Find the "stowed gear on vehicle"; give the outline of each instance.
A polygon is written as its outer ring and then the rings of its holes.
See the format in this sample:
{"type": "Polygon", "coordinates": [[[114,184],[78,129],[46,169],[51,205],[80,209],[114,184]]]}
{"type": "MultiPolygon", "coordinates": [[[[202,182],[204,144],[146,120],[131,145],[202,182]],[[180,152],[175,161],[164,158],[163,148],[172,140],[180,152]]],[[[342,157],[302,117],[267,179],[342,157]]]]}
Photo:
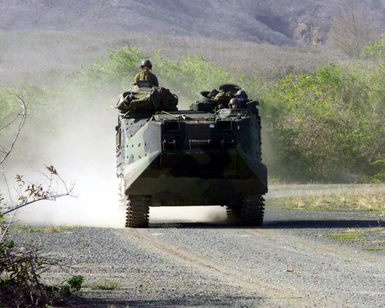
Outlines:
{"type": "Polygon", "coordinates": [[[122,196],[122,202],[127,208],[126,227],[147,227],[148,223],[150,206],[198,206],[217,205],[226,206],[229,220],[235,224],[251,226],[262,226],[264,211],[264,201],[263,196],[267,191],[267,170],[261,159],[261,122],[258,109],[258,102],[247,99],[246,93],[238,85],[222,85],[214,96],[209,96],[209,92],[202,92],[202,99],[194,103],[189,110],[176,110],[175,96],[164,96],[158,106],[151,97],[147,108],[130,106],[137,96],[147,94],[148,98],[158,88],[138,88],[121,95],[120,106],[124,100],[128,102],[126,109],[119,107],[121,111],[116,129],[117,175],[120,180],[120,188],[122,196]],[[231,98],[237,101],[229,106],[231,98]],[[130,100],[125,99],[130,96],[130,100]]]}

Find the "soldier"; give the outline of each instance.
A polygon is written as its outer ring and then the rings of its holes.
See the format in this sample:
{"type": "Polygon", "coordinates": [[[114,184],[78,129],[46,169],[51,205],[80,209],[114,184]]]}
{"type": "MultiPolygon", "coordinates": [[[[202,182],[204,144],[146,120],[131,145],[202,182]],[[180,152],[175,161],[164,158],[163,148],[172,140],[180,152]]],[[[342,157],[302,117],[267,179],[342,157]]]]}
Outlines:
{"type": "Polygon", "coordinates": [[[133,82],[133,85],[140,86],[140,82],[146,82],[148,83],[148,87],[158,87],[159,85],[156,75],[151,72],[152,67],[152,63],[148,60],[142,60],[141,64],[140,68],[141,66],[142,71],[137,74],[136,75],[133,82]]]}
{"type": "Polygon", "coordinates": [[[237,91],[235,95],[235,99],[237,100],[238,104],[237,103],[238,108],[245,108],[248,101],[248,97],[246,92],[244,91],[246,90],[240,89],[242,90],[237,91]]]}
{"type": "Polygon", "coordinates": [[[229,103],[229,105],[228,105],[230,109],[238,109],[238,100],[236,98],[232,98],[229,103]]]}

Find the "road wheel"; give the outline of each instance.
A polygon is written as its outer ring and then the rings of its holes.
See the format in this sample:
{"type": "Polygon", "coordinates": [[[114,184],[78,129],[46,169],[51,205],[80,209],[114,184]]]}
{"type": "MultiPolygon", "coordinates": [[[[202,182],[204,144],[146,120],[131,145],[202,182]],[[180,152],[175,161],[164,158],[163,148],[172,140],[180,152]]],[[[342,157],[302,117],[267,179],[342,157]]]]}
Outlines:
{"type": "Polygon", "coordinates": [[[131,195],[128,199],[126,215],[126,227],[139,228],[148,227],[149,218],[149,214],[150,198],[146,196],[131,195]]]}
{"type": "Polygon", "coordinates": [[[263,225],[264,213],[264,199],[262,196],[258,195],[259,196],[246,196],[242,201],[241,220],[242,225],[247,226],[261,226],[263,225]]]}
{"type": "Polygon", "coordinates": [[[226,206],[227,220],[230,224],[235,225],[240,225],[242,220],[241,219],[241,212],[242,210],[241,205],[236,205],[232,204],[226,206]]]}

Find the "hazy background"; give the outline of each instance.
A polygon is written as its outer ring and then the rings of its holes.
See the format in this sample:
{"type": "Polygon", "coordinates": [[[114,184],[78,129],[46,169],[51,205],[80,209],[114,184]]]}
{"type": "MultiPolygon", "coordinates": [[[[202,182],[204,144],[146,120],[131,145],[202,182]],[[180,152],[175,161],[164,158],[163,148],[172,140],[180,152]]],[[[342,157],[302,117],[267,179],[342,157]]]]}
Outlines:
{"type": "Polygon", "coordinates": [[[209,59],[226,66],[251,70],[260,69],[270,70],[288,65],[295,66],[302,62],[303,67],[315,66],[340,56],[329,45],[329,31],[353,8],[359,23],[367,24],[373,33],[381,33],[385,23],[385,0],[346,1],[338,0],[313,1],[309,0],[229,1],[177,0],[169,1],[141,0],[86,0],[81,2],[74,0],[61,1],[47,0],[10,0],[0,2],[0,85],[8,85],[20,81],[54,80],[79,68],[82,65],[92,62],[96,57],[105,55],[108,49],[112,50],[129,45],[136,46],[149,56],[156,50],[162,50],[165,54],[176,57],[188,54],[201,54],[209,59]],[[301,47],[292,50],[286,46],[301,47]]]}
{"type": "Polygon", "coordinates": [[[250,0],[234,1],[222,0],[212,1],[196,0],[192,1],[180,0],[84,0],[80,2],[75,0],[58,1],[52,0],[14,0],[0,2],[0,28],[7,31],[47,31],[74,32],[120,33],[124,34],[131,33],[195,37],[204,37],[223,41],[230,40],[271,43],[276,45],[321,44],[326,42],[333,19],[341,10],[353,5],[361,12],[370,17],[371,22],[378,27],[383,27],[385,23],[384,16],[384,0],[367,0],[359,1],[327,0],[318,1],[306,0],[272,0],[262,1],[250,0]]]}

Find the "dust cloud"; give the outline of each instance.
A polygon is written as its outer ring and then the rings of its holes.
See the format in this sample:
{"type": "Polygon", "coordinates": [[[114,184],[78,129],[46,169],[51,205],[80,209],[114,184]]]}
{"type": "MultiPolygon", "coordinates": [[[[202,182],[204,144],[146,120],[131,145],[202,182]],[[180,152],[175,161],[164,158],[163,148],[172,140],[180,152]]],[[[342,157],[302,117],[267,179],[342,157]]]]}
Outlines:
{"type": "Polygon", "coordinates": [[[224,208],[219,206],[185,206],[181,207],[155,207],[150,209],[150,223],[197,223],[195,222],[204,223],[221,223],[225,222],[226,217],[224,208]]]}
{"type": "MultiPolygon", "coordinates": [[[[35,171],[31,176],[39,178],[38,171],[44,170],[44,165],[53,164],[69,186],[72,182],[75,186],[74,193],[77,197],[65,197],[53,202],[45,201],[34,204],[18,211],[17,218],[19,222],[38,225],[63,225],[109,227],[117,228],[124,227],[125,219],[125,208],[120,205],[118,183],[116,176],[115,138],[115,127],[117,119],[117,111],[110,107],[115,103],[115,97],[108,97],[92,104],[93,108],[84,108],[89,102],[69,101],[68,105],[71,110],[66,114],[60,115],[56,122],[60,129],[54,129],[51,135],[48,131],[36,146],[36,157],[33,161],[33,166],[21,167],[24,171],[29,169],[35,171]],[[43,146],[43,150],[37,149],[43,146]]],[[[199,222],[219,222],[225,220],[225,209],[220,207],[163,207],[150,209],[150,223],[199,222]]],[[[32,127],[24,132],[24,139],[32,138],[34,134],[32,127]]]]}
{"type": "MultiPolygon", "coordinates": [[[[74,197],[65,197],[53,202],[41,202],[19,211],[17,216],[20,221],[24,223],[42,224],[117,227],[123,225],[125,215],[124,210],[118,206],[118,187],[115,172],[115,132],[114,127],[117,116],[115,111],[110,108],[111,98],[99,101],[97,107],[83,101],[68,101],[68,114],[62,114],[55,119],[55,127],[52,133],[45,133],[37,143],[44,147],[43,151],[35,149],[39,156],[33,160],[33,170],[44,170],[44,165],[53,164],[68,185],[74,184],[74,197]],[[83,106],[92,106],[87,109],[83,106]]],[[[24,131],[24,138],[31,138],[34,134],[33,130],[24,131]]]]}

